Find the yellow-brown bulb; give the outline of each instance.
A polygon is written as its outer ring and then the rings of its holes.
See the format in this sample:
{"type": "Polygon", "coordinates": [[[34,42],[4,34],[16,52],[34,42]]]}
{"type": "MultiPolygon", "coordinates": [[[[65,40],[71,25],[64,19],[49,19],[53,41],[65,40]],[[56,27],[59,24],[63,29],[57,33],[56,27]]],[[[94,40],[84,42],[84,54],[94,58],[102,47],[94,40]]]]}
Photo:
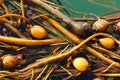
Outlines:
{"type": "Polygon", "coordinates": [[[47,37],[47,31],[42,27],[38,25],[33,26],[31,29],[30,27],[30,32],[33,37],[37,39],[42,39],[47,37]]]}
{"type": "Polygon", "coordinates": [[[20,61],[20,57],[11,55],[7,55],[3,57],[2,63],[5,68],[14,68],[18,66],[16,65],[18,65],[20,61]]]}
{"type": "Polygon", "coordinates": [[[109,22],[103,19],[101,19],[97,20],[97,21],[93,23],[92,29],[97,31],[100,32],[104,31],[108,28],[109,24],[109,22]]]}
{"type": "Polygon", "coordinates": [[[73,61],[73,66],[79,71],[83,71],[87,70],[87,69],[89,65],[88,61],[84,58],[82,57],[77,57],[79,58],[75,58],[73,61]]]}
{"type": "Polygon", "coordinates": [[[115,41],[113,39],[109,38],[103,38],[99,39],[100,44],[104,47],[104,48],[109,49],[113,48],[115,44],[115,41]]]}

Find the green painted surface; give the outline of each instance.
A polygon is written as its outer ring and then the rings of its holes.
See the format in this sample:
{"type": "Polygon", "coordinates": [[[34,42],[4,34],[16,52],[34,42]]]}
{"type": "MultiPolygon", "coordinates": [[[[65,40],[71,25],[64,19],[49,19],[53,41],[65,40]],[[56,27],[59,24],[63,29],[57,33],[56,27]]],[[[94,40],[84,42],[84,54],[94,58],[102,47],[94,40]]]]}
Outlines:
{"type": "MultiPolygon", "coordinates": [[[[110,12],[111,11],[120,9],[120,0],[92,0],[90,1],[94,1],[96,3],[89,2],[90,0],[62,0],[64,1],[61,0],[65,7],[66,6],[68,8],[73,9],[80,12],[89,13],[93,13],[99,15],[103,14],[107,12],[110,12]]],[[[77,17],[81,16],[79,15],[81,14],[70,13],[73,15],[71,16],[77,17]]]]}

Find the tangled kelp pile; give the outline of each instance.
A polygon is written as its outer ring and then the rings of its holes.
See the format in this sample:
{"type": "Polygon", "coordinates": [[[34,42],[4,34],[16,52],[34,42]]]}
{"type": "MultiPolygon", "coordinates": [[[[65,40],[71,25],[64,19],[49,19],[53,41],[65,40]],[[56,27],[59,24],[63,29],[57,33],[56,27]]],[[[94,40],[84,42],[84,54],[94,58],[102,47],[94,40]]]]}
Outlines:
{"type": "MultiPolygon", "coordinates": [[[[0,5],[1,3],[0,30],[1,28],[0,35],[0,67],[0,80],[73,80],[92,80],[119,79],[120,75],[120,54],[119,50],[120,40],[119,42],[120,25],[119,14],[115,15],[103,16],[97,16],[93,14],[86,14],[92,16],[92,18],[71,18],[65,15],[68,13],[64,7],[66,14],[64,14],[56,4],[51,1],[43,0],[30,0],[26,1],[22,0],[18,1],[7,1],[1,0],[0,5]]],[[[113,12],[120,12],[118,10],[113,12]]],[[[107,13],[110,14],[112,13],[107,13]]]]}

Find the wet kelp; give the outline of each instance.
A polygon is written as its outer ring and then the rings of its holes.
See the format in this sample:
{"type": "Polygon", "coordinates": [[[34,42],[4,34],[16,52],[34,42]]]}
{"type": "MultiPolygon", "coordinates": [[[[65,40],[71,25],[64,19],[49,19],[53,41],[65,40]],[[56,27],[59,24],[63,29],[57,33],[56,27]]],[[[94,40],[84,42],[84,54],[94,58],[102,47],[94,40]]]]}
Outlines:
{"type": "Polygon", "coordinates": [[[60,80],[72,80],[70,79],[77,80],[93,80],[100,79],[98,80],[112,79],[116,79],[120,77],[120,58],[119,47],[120,43],[119,38],[120,40],[119,33],[120,33],[119,24],[119,10],[107,13],[101,16],[98,16],[94,14],[88,13],[80,12],[80,14],[85,14],[91,16],[88,18],[78,18],[70,17],[69,11],[74,11],[63,6],[60,0],[55,1],[53,0],[25,0],[16,1],[18,0],[10,1],[5,1],[1,0],[0,5],[1,3],[0,20],[0,58],[0,79],[3,80],[60,80]],[[87,62],[87,67],[84,63],[84,61],[87,62]],[[113,13],[118,13],[118,14],[111,14],[113,13]],[[41,36],[45,36],[42,39],[41,36]],[[79,61],[75,60],[79,58],[79,61]],[[32,34],[31,32],[32,29],[32,34]]]}

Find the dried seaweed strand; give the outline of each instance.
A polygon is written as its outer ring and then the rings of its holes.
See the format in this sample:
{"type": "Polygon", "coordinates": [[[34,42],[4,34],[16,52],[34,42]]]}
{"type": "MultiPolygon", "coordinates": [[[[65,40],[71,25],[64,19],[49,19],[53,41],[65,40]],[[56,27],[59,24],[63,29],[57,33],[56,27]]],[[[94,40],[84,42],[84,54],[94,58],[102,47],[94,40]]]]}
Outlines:
{"type": "Polygon", "coordinates": [[[0,18],[1,19],[5,18],[6,17],[12,16],[23,19],[24,20],[28,22],[29,22],[29,19],[26,18],[20,15],[16,14],[3,14],[5,15],[1,15],[0,18]]]}
{"type": "Polygon", "coordinates": [[[101,47],[96,45],[92,45],[92,47],[100,50],[111,56],[113,58],[120,60],[120,56],[115,53],[111,52],[111,51],[101,47]]]}
{"type": "Polygon", "coordinates": [[[80,43],[80,39],[75,35],[70,32],[62,26],[56,21],[53,19],[46,16],[41,16],[48,21],[52,26],[56,28],[60,31],[65,35],[69,37],[71,39],[76,43],[80,43]]]}
{"type": "MultiPolygon", "coordinates": [[[[108,34],[102,33],[98,33],[94,34],[86,39],[84,40],[76,46],[75,46],[69,50],[69,51],[59,55],[56,55],[49,57],[46,58],[41,60],[41,61],[36,62],[31,65],[24,68],[24,69],[18,71],[23,72],[29,70],[29,69],[38,67],[42,66],[46,64],[50,64],[48,63],[53,62],[59,60],[60,60],[69,56],[72,55],[72,52],[78,49],[84,45],[86,43],[95,37],[100,36],[110,37],[111,38],[115,40],[116,41],[118,42],[116,43],[120,43],[120,42],[115,39],[115,38],[108,34]]],[[[106,62],[109,62],[110,64],[114,61],[111,61],[109,58],[109,61],[106,57],[102,56],[102,57],[100,56],[101,59],[103,57],[106,62]],[[106,61],[106,60],[107,60],[108,61],[106,61]]],[[[113,65],[116,65],[114,66],[120,68],[120,64],[118,63],[117,63],[113,65]]],[[[87,50],[89,51],[88,48],[87,50]]],[[[91,51],[91,50],[90,49],[90,51],[91,51]]],[[[96,52],[95,51],[95,53],[96,53],[96,52]]],[[[98,56],[99,58],[99,55],[98,56]]]]}
{"type": "Polygon", "coordinates": [[[64,41],[61,39],[52,39],[38,40],[31,40],[18,38],[10,37],[0,36],[0,41],[11,44],[22,45],[32,46],[39,45],[46,45],[56,43],[64,41]]]}
{"type": "Polygon", "coordinates": [[[120,68],[120,63],[118,62],[116,62],[110,59],[105,57],[102,53],[98,52],[90,47],[86,47],[84,48],[90,52],[90,53],[104,61],[108,63],[109,64],[115,63],[112,65],[115,67],[116,67],[120,68]]]}
{"type": "Polygon", "coordinates": [[[105,73],[101,74],[103,73],[96,73],[94,74],[98,76],[102,76],[115,77],[120,77],[120,73],[109,73],[103,74],[105,73]]]}

